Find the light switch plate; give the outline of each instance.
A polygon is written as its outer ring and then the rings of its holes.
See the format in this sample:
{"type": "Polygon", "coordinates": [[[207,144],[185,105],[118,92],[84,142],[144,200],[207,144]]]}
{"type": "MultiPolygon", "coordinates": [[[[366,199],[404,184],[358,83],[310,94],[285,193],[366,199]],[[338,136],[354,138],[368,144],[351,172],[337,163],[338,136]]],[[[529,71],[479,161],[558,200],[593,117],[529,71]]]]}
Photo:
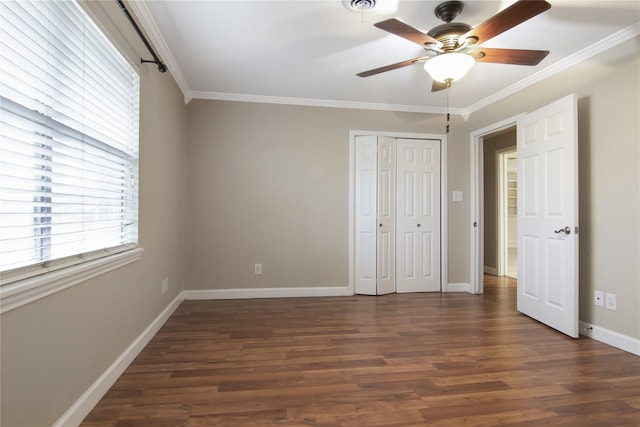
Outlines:
{"type": "Polygon", "coordinates": [[[610,310],[617,310],[616,295],[617,294],[610,293],[606,293],[605,296],[605,307],[610,310]]]}
{"type": "Polygon", "coordinates": [[[461,202],[463,199],[463,192],[461,191],[453,191],[452,196],[452,200],[455,202],[461,202]]]}

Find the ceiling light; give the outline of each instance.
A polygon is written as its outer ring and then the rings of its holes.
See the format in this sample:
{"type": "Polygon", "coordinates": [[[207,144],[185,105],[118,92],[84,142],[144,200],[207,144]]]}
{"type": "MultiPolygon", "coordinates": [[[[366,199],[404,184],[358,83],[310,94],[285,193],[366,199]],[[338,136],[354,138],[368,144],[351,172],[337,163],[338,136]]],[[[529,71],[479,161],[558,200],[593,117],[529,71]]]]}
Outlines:
{"type": "Polygon", "coordinates": [[[471,68],[474,65],[475,61],[473,57],[467,54],[455,52],[450,53],[445,53],[432,58],[427,61],[424,66],[425,69],[434,80],[444,83],[450,83],[463,77],[471,68]]]}

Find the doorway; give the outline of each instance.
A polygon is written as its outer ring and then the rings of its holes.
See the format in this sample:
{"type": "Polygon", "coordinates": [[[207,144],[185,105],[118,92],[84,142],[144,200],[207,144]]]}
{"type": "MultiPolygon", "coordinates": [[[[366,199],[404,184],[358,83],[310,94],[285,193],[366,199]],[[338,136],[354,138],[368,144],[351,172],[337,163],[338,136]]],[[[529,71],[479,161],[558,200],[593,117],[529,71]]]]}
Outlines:
{"type": "MultiPolygon", "coordinates": [[[[495,171],[495,166],[489,167],[487,163],[496,164],[496,147],[489,151],[484,148],[488,140],[512,133],[516,135],[510,138],[504,137],[509,141],[515,141],[517,137],[517,124],[519,116],[515,116],[478,130],[470,134],[470,174],[471,178],[470,197],[470,202],[472,223],[470,252],[469,256],[470,264],[470,281],[469,292],[479,294],[484,293],[484,277],[486,270],[489,274],[498,275],[497,224],[497,203],[490,204],[485,201],[485,188],[494,190],[494,194],[498,193],[497,178],[495,171]],[[487,235],[494,236],[494,243],[487,246],[485,242],[487,235]],[[493,226],[494,232],[486,231],[487,226],[493,226]],[[490,210],[493,205],[493,212],[487,212],[484,208],[488,206],[490,210]],[[494,258],[485,262],[485,256],[494,258]],[[491,182],[488,186],[485,181],[491,182]]],[[[498,149],[508,148],[514,144],[510,142],[502,142],[498,149]]]]}
{"type": "Polygon", "coordinates": [[[482,153],[483,161],[483,214],[484,220],[482,224],[484,233],[483,256],[484,261],[483,268],[484,273],[499,277],[508,276],[512,278],[517,278],[517,168],[516,127],[509,127],[500,131],[491,133],[484,137],[482,153]]]}
{"type": "Polygon", "coordinates": [[[518,206],[517,183],[518,179],[517,168],[517,152],[515,147],[497,151],[497,157],[498,197],[498,237],[497,241],[498,257],[498,276],[506,276],[517,280],[517,212],[518,206]]]}

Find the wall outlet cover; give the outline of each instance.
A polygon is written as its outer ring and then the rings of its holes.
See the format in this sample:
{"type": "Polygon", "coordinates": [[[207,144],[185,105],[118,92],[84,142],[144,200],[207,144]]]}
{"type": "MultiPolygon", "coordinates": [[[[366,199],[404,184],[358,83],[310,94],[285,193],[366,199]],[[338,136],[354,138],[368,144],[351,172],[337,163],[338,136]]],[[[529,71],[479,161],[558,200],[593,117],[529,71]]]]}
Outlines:
{"type": "Polygon", "coordinates": [[[597,306],[604,306],[604,293],[601,291],[596,290],[595,292],[594,290],[594,304],[597,306]]]}

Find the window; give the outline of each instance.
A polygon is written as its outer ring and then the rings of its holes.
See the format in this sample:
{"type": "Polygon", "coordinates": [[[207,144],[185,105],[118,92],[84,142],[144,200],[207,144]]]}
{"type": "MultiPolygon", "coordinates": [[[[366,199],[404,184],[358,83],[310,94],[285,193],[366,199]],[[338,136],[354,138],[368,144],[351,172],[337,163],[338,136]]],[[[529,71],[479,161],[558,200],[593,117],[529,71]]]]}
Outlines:
{"type": "Polygon", "coordinates": [[[137,247],[138,200],[137,195],[139,76],[137,72],[122,56],[78,5],[70,1],[2,1],[0,13],[0,269],[3,284],[137,247]]]}

